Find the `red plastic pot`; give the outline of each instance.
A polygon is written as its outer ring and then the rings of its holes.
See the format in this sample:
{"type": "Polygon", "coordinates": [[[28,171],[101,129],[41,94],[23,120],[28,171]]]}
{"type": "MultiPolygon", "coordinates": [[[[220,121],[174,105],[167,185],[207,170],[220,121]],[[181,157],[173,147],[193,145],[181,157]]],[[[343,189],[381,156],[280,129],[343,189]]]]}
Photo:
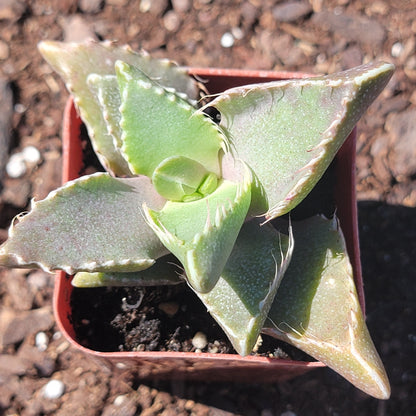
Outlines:
{"type": "MultiPolygon", "coordinates": [[[[58,272],[55,285],[54,298],[54,311],[59,328],[69,341],[73,347],[105,362],[110,366],[128,368],[140,377],[153,378],[183,378],[204,380],[229,381],[243,380],[265,382],[281,381],[303,374],[315,368],[325,366],[319,362],[303,362],[258,356],[241,357],[235,354],[223,354],[180,352],[102,352],[89,349],[79,344],[71,321],[70,297],[72,292],[71,277],[62,272],[58,272]]],[[[346,239],[348,250],[353,267],[355,281],[361,304],[364,311],[364,300],[359,248],[355,186],[355,155],[356,135],[355,128],[335,158],[336,185],[334,195],[341,226],[346,239]]],[[[223,69],[204,69],[188,68],[189,73],[206,81],[205,86],[210,93],[214,94],[235,86],[282,79],[304,78],[306,74],[283,72],[235,70],[223,69]]],[[[63,124],[63,182],[77,178],[82,168],[82,151],[80,137],[80,127],[82,123],[70,98],[65,109],[63,124]]]]}

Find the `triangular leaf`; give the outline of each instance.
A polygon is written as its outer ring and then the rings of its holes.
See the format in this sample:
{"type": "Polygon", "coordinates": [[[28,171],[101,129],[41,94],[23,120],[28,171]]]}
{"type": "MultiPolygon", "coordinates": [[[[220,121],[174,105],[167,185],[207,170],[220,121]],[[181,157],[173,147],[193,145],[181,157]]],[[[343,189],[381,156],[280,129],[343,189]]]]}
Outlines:
{"type": "Polygon", "coordinates": [[[0,247],[0,264],[11,267],[40,267],[48,271],[61,269],[70,274],[80,271],[133,271],[145,269],[153,264],[156,258],[166,255],[167,251],[145,221],[140,208],[144,201],[151,204],[155,209],[163,206],[164,201],[154,190],[148,178],[142,177],[127,179],[114,178],[105,173],[98,173],[93,175],[79,178],[50,193],[46,199],[33,203],[30,213],[18,218],[10,230],[9,239],[0,247]]]}
{"type": "Polygon", "coordinates": [[[389,397],[390,389],[385,371],[368,332],[360,306],[353,278],[352,268],[349,262],[344,239],[336,221],[318,216],[293,224],[295,243],[295,248],[291,262],[279,288],[265,325],[264,332],[286,341],[331,367],[360,389],[376,397],[385,399],[389,397]]]}
{"type": "Polygon", "coordinates": [[[208,293],[196,293],[207,307],[210,313],[224,330],[237,352],[242,355],[250,354],[256,342],[274,298],[281,279],[287,267],[291,257],[293,246],[293,238],[279,233],[269,223],[262,226],[256,219],[244,224],[237,239],[236,243],[220,278],[214,288],[208,293]]]}
{"type": "Polygon", "coordinates": [[[145,208],[146,216],[150,225],[163,243],[184,265],[188,282],[195,291],[204,293],[210,291],[216,283],[231,252],[240,229],[246,217],[251,198],[248,180],[241,184],[225,181],[211,194],[205,198],[190,202],[167,202],[161,211],[155,211],[145,208]]]}
{"type": "Polygon", "coordinates": [[[85,272],[79,272],[73,277],[72,286],[86,288],[108,286],[155,286],[176,284],[184,282],[180,277],[180,271],[179,267],[175,262],[175,258],[171,255],[167,255],[156,260],[155,264],[145,270],[133,272],[97,272],[93,273],[85,272]]]}
{"type": "Polygon", "coordinates": [[[219,161],[218,154],[222,144],[223,138],[216,125],[210,118],[199,112],[185,100],[178,95],[161,87],[158,83],[154,82],[138,69],[119,61],[116,65],[117,76],[122,97],[122,105],[120,109],[122,115],[121,124],[123,131],[123,146],[122,150],[129,163],[130,168],[134,173],[141,174],[151,177],[155,169],[163,160],[173,156],[184,156],[200,163],[209,171],[219,175],[219,161]]]}
{"type": "Polygon", "coordinates": [[[89,74],[108,75],[115,75],[114,65],[117,60],[122,60],[139,68],[150,76],[154,77],[160,84],[186,94],[189,98],[194,100],[198,98],[198,89],[195,81],[187,74],[185,69],[179,68],[169,61],[153,59],[147,54],[133,52],[128,46],[120,46],[110,42],[103,42],[87,41],[83,43],[69,43],[50,41],[44,41],[39,44],[39,49],[42,55],[53,68],[64,80],[69,91],[73,94],[75,103],[79,109],[81,117],[86,125],[94,148],[101,162],[106,169],[119,176],[131,174],[126,162],[118,150],[114,147],[113,138],[107,132],[107,127],[100,108],[95,96],[89,89],[87,85],[87,78],[89,74]]]}
{"type": "Polygon", "coordinates": [[[259,192],[253,191],[253,195],[263,195],[269,208],[266,217],[270,219],[288,212],[302,200],[317,182],[364,111],[385,86],[393,72],[393,65],[384,63],[364,65],[341,73],[321,77],[273,82],[233,88],[219,95],[209,106],[215,107],[221,114],[221,127],[228,137],[231,151],[250,166],[259,180],[259,192]]]}

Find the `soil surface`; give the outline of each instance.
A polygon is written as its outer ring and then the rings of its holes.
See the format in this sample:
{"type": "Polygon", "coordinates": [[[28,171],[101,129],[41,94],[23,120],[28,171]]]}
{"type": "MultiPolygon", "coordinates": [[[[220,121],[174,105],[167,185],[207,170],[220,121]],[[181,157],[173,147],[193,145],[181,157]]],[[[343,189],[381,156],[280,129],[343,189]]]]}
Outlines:
{"type": "Polygon", "coordinates": [[[0,7],[0,239],[5,240],[8,226],[15,215],[28,208],[31,197],[41,199],[60,184],[61,150],[60,136],[62,113],[68,94],[60,80],[40,57],[35,45],[42,39],[81,40],[85,38],[116,39],[137,49],[142,47],[158,57],[168,57],[183,65],[262,69],[295,70],[319,74],[348,68],[375,59],[393,62],[397,69],[387,88],[370,108],[360,123],[357,150],[357,189],[359,201],[360,239],[369,328],[390,377],[393,395],[389,401],[378,401],[357,390],[329,369],[320,369],[292,380],[273,384],[254,384],[247,380],[231,383],[139,380],[124,368],[113,371],[72,348],[59,332],[52,314],[53,277],[40,271],[0,270],[0,414],[29,416],[42,415],[262,415],[352,415],[416,415],[416,287],[413,280],[416,275],[416,35],[416,4],[414,0],[263,1],[167,0],[0,0],[0,7]]]}

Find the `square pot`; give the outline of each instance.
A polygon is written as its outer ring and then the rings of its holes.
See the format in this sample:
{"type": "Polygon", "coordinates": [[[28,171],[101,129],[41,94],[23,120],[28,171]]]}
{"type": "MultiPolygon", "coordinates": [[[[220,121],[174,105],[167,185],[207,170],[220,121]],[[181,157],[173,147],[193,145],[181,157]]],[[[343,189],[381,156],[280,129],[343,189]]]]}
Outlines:
{"type": "MultiPolygon", "coordinates": [[[[142,378],[182,378],[203,380],[228,381],[246,380],[252,382],[272,382],[285,380],[305,373],[315,368],[324,367],[321,362],[305,362],[251,355],[244,357],[234,354],[222,354],[183,352],[104,352],[88,349],[78,342],[71,320],[72,315],[70,301],[72,289],[71,277],[62,272],[57,272],[54,294],[54,310],[57,323],[63,334],[75,348],[84,352],[90,356],[101,360],[113,367],[128,369],[142,378]]],[[[354,272],[354,277],[362,309],[364,310],[364,300],[358,237],[357,208],[355,189],[355,156],[356,134],[355,128],[336,156],[333,163],[335,176],[334,198],[341,227],[345,237],[348,251],[354,272]]],[[[189,73],[205,81],[204,85],[212,95],[229,88],[254,83],[286,79],[303,78],[309,75],[300,73],[219,69],[210,69],[188,68],[189,73]]],[[[65,110],[63,124],[63,182],[77,178],[83,167],[83,157],[80,136],[81,121],[73,104],[72,98],[69,98],[65,110]]]]}

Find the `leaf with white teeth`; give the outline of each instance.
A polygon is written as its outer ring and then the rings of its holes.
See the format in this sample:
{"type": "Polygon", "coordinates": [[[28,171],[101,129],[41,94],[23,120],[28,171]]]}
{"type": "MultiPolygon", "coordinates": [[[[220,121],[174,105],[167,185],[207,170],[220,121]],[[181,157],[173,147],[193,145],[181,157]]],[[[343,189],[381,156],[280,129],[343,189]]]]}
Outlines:
{"type": "Polygon", "coordinates": [[[110,286],[153,286],[178,284],[184,282],[180,275],[180,268],[175,262],[174,256],[170,255],[166,255],[156,260],[155,264],[144,270],[133,272],[78,272],[74,277],[71,284],[76,287],[83,288],[110,286]]]}
{"type": "MultiPolygon", "coordinates": [[[[91,40],[81,43],[71,43],[51,41],[44,41],[39,43],[39,50],[44,58],[63,79],[69,91],[74,96],[74,101],[80,112],[81,117],[87,128],[90,139],[100,161],[107,170],[119,176],[131,175],[128,165],[120,152],[114,145],[112,136],[108,134],[105,120],[95,96],[88,87],[87,78],[90,74],[105,75],[115,75],[114,65],[117,60],[121,60],[140,69],[165,87],[173,89],[179,93],[183,93],[191,100],[198,100],[198,92],[197,83],[187,73],[185,69],[178,67],[171,61],[164,59],[153,59],[145,52],[137,53],[127,46],[120,46],[113,42],[106,41],[102,42],[96,42],[91,40]]],[[[161,119],[161,123],[165,121],[161,119]]]]}
{"type": "Polygon", "coordinates": [[[105,173],[99,173],[77,179],[50,193],[46,199],[32,203],[32,208],[29,213],[18,218],[9,230],[9,238],[0,248],[0,264],[9,267],[39,267],[48,271],[61,269],[70,274],[80,271],[120,271],[124,272],[142,270],[154,264],[155,259],[168,253],[146,222],[140,208],[144,201],[151,203],[154,208],[161,208],[165,202],[154,190],[148,178],[144,177],[125,179],[116,179],[105,173]]]}
{"type": "Polygon", "coordinates": [[[295,247],[291,262],[278,290],[263,332],[288,342],[329,366],[357,387],[369,394],[381,399],[387,399],[390,394],[389,382],[381,361],[369,334],[360,306],[353,278],[352,268],[349,261],[343,236],[336,220],[328,220],[323,217],[318,216],[293,224],[295,247]]]}
{"type": "Polygon", "coordinates": [[[87,78],[87,84],[93,94],[94,94],[101,109],[103,117],[107,129],[107,133],[113,138],[114,147],[120,151],[122,144],[122,131],[120,125],[121,116],[120,111],[121,99],[116,76],[114,75],[106,75],[90,74],[87,78]]]}
{"type": "Polygon", "coordinates": [[[268,207],[266,218],[270,219],[288,212],[293,208],[308,194],[327,168],[338,150],[365,110],[386,85],[393,72],[393,65],[385,63],[377,63],[360,66],[347,71],[326,76],[303,79],[278,81],[233,88],[222,93],[208,105],[216,108],[221,114],[220,126],[228,138],[231,151],[250,166],[259,182],[260,192],[253,191],[253,195],[260,195],[268,207]]]}
{"type": "Polygon", "coordinates": [[[293,238],[290,231],[289,237],[278,232],[269,224],[261,225],[257,218],[244,224],[237,239],[232,252],[224,268],[220,278],[212,290],[207,293],[196,293],[207,307],[209,312],[224,330],[237,352],[242,355],[250,354],[257,340],[272,303],[281,280],[290,261],[293,248],[293,238]]]}
{"type": "Polygon", "coordinates": [[[132,171],[137,174],[141,174],[152,177],[154,171],[162,161],[171,157],[183,156],[199,163],[208,171],[220,176],[219,154],[223,141],[223,137],[217,126],[210,118],[199,112],[185,100],[175,93],[162,88],[159,84],[155,83],[142,72],[126,63],[119,61],[115,65],[122,101],[120,109],[122,117],[121,122],[123,133],[122,139],[123,143],[122,151],[132,171]]]}
{"type": "Polygon", "coordinates": [[[195,291],[204,293],[210,291],[217,282],[231,252],[240,229],[246,217],[251,198],[249,182],[247,179],[241,184],[226,181],[222,182],[216,190],[205,198],[190,202],[167,202],[161,211],[155,211],[145,207],[145,212],[148,222],[163,243],[181,262],[184,266],[188,282],[195,291]]]}

